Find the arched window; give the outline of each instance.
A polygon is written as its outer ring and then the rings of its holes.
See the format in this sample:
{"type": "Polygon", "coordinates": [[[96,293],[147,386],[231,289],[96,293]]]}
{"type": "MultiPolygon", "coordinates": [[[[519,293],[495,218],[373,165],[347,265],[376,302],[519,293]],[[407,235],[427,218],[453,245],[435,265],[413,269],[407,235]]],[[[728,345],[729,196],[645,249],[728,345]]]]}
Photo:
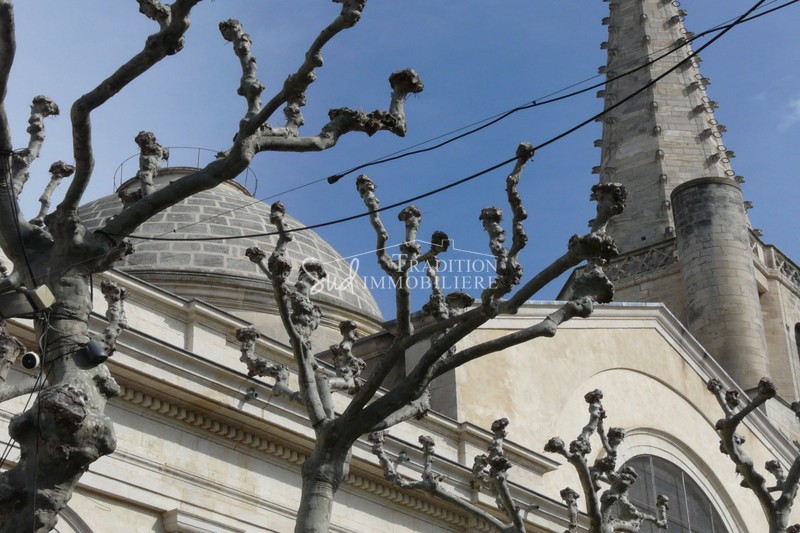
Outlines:
{"type": "Polygon", "coordinates": [[[92,533],[92,529],[88,525],[73,509],[68,506],[60,512],[58,522],[53,531],[56,533],[92,533]]]}
{"type": "MultiPolygon", "coordinates": [[[[642,510],[655,514],[655,505],[657,494],[663,494],[669,498],[668,529],[669,533],[728,533],[719,514],[697,484],[685,472],[675,465],[661,458],[653,456],[638,456],[626,462],[626,466],[632,467],[639,475],[629,492],[630,501],[642,510]]],[[[641,533],[659,533],[658,529],[647,522],[641,533]]]]}
{"type": "Polygon", "coordinates": [[[796,323],[794,330],[796,347],[798,351],[798,355],[800,356],[800,323],[798,323],[797,325],[796,323]]]}

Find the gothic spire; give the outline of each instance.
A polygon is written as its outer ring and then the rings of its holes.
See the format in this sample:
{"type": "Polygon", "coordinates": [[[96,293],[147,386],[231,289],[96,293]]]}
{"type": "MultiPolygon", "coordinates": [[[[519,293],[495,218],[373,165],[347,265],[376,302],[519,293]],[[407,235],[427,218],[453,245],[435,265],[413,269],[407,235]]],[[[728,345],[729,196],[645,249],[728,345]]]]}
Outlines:
{"type": "Polygon", "coordinates": [[[608,108],[675,66],[680,66],[655,85],[603,116],[603,139],[596,143],[601,149],[601,164],[593,170],[600,175],[600,182],[622,182],[628,190],[629,205],[624,216],[618,217],[611,229],[621,253],[628,252],[674,237],[674,225],[669,195],[681,183],[701,177],[719,177],[738,180],[729,163],[734,154],[723,143],[722,135],[725,129],[715,118],[713,111],[718,105],[707,96],[706,88],[711,82],[698,71],[699,57],[690,58],[692,34],[684,27],[685,12],[678,1],[662,0],[609,0],[610,15],[602,20],[608,27],[608,40],[600,45],[607,50],[607,64],[599,69],[609,80],[605,90],[598,93],[608,108]],[[651,64],[646,63],[671,50],[675,51],[651,64]],[[633,73],[613,79],[634,69],[633,73]]]}

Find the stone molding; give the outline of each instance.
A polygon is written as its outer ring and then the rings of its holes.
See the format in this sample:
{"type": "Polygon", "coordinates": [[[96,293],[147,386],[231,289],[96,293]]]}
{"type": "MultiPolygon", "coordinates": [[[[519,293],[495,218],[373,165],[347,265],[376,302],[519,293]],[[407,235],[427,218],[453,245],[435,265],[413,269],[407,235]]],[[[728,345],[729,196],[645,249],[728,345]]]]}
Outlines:
{"type": "MultiPolygon", "coordinates": [[[[670,239],[631,253],[625,254],[611,261],[604,268],[606,275],[614,284],[627,285],[646,277],[660,275],[679,268],[680,264],[677,252],[675,239],[670,239]]],[[[764,244],[751,230],[750,235],[751,245],[755,266],[765,273],[771,271],[784,282],[787,287],[800,296],[800,267],[773,245],[764,244]]]]}
{"type": "Polygon", "coordinates": [[[223,524],[199,517],[176,508],[162,513],[162,524],[166,533],[245,533],[245,530],[228,526],[223,524]]]}
{"type": "Polygon", "coordinates": [[[638,456],[655,456],[674,464],[693,480],[712,504],[723,520],[728,531],[746,531],[745,522],[735,502],[731,498],[729,493],[717,474],[707,463],[690,448],[670,435],[647,427],[626,429],[625,441],[626,449],[626,461],[638,456]]]}
{"type": "Polygon", "coordinates": [[[611,283],[629,283],[640,277],[664,272],[678,265],[678,259],[675,239],[671,239],[636,252],[623,255],[612,261],[603,269],[611,283]]]}
{"type": "Polygon", "coordinates": [[[766,274],[770,274],[784,283],[784,285],[797,295],[800,296],[800,267],[773,245],[764,244],[752,231],[750,235],[752,253],[757,260],[756,265],[760,270],[766,274]]]}
{"type": "MultiPolygon", "coordinates": [[[[254,450],[298,467],[303,464],[307,456],[299,444],[295,447],[271,438],[266,433],[258,434],[235,427],[212,416],[135,389],[129,384],[121,384],[122,393],[118,400],[155,412],[219,437],[234,442],[238,446],[246,446],[254,450]]],[[[434,499],[399,489],[378,478],[365,473],[355,473],[351,471],[346,480],[346,484],[358,490],[363,491],[419,513],[427,515],[441,522],[460,527],[468,527],[475,531],[488,532],[495,531],[489,524],[475,519],[442,504],[434,499]]],[[[195,529],[185,531],[206,531],[224,533],[239,531],[235,529],[195,529]]],[[[180,528],[166,531],[184,531],[180,528]]],[[[353,467],[359,464],[354,460],[353,467]]],[[[175,516],[169,515],[171,520],[175,516]]]]}

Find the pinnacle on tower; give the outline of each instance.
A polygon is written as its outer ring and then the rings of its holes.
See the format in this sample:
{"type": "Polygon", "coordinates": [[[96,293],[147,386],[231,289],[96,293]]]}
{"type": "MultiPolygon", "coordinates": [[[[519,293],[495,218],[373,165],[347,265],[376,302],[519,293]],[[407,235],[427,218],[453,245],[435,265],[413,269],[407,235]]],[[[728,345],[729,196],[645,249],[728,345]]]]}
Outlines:
{"type": "Polygon", "coordinates": [[[705,89],[711,82],[698,71],[699,57],[690,57],[692,34],[686,30],[683,21],[687,14],[676,1],[652,0],[613,0],[609,2],[610,16],[602,20],[608,27],[608,40],[600,45],[607,50],[607,64],[600,68],[609,80],[604,91],[598,93],[608,109],[669,70],[675,69],[657,83],[604,115],[602,140],[596,144],[601,148],[601,162],[593,171],[599,174],[601,182],[618,182],[624,184],[629,194],[629,207],[624,215],[614,222],[611,229],[621,253],[630,252],[674,237],[674,224],[669,195],[679,184],[701,177],[735,178],[729,161],[735,155],[723,143],[722,135],[726,128],[714,118],[715,102],[708,97],[705,89]],[[653,60],[671,51],[665,57],[649,64],[653,60]]]}

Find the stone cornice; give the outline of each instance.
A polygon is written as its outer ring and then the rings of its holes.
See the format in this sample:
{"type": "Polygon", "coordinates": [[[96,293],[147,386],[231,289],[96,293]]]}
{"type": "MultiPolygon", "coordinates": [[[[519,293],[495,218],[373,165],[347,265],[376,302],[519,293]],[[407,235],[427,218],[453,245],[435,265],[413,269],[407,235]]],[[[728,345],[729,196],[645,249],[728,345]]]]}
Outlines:
{"type": "MultiPolygon", "coordinates": [[[[135,277],[109,273],[135,294],[132,305],[148,305],[163,315],[183,322],[175,326],[181,335],[191,335],[193,326],[202,325],[206,335],[214,335],[220,347],[218,354],[201,356],[178,345],[191,343],[179,340],[172,344],[166,343],[157,332],[151,334],[133,329],[124,331],[118,340],[118,352],[107,362],[124,390],[121,397],[111,404],[130,411],[155,413],[170,425],[180,424],[186,431],[297,471],[313,446],[313,432],[309,426],[303,408],[284,399],[271,396],[271,386],[259,380],[248,378],[238,364],[239,348],[231,332],[247,323],[234,316],[199,301],[188,301],[152,286],[141,284],[135,277]],[[250,386],[259,394],[257,399],[247,402],[244,395],[250,386]]],[[[415,447],[408,443],[419,434],[431,434],[443,445],[436,469],[443,474],[454,492],[469,496],[470,469],[465,465],[476,451],[483,451],[491,438],[490,433],[469,423],[460,423],[432,412],[427,418],[396,430],[389,439],[391,451],[415,447]]],[[[344,490],[364,491],[454,526],[490,531],[489,525],[478,526],[469,515],[427,495],[403,491],[385,480],[367,442],[362,439],[354,448],[351,472],[344,490]]],[[[565,527],[566,512],[562,504],[520,485],[512,485],[513,496],[524,505],[536,504],[541,511],[530,512],[529,520],[538,525],[549,524],[556,529],[565,527]]],[[[558,462],[509,441],[505,446],[520,473],[525,472],[527,480],[556,469],[558,462]]],[[[257,343],[257,352],[279,362],[294,366],[288,347],[262,336],[257,343]]],[[[494,504],[489,496],[475,493],[472,499],[492,509],[494,504]]],[[[94,315],[92,329],[99,330],[105,325],[100,315],[94,315]]],[[[191,474],[175,472],[178,477],[191,474]]]]}
{"type": "MultiPolygon", "coordinates": [[[[270,424],[264,423],[264,431],[251,431],[229,423],[210,413],[202,413],[189,407],[138,390],[129,384],[121,384],[123,394],[112,403],[125,404],[148,410],[186,425],[217,440],[228,441],[241,451],[243,447],[250,448],[250,453],[267,455],[285,465],[293,465],[296,471],[304,461],[313,443],[309,440],[291,442],[277,438],[268,431],[270,424]]],[[[348,486],[363,491],[419,513],[425,514],[439,521],[458,527],[470,527],[476,531],[492,532],[494,528],[482,521],[476,522],[474,518],[455,508],[422,493],[401,490],[376,475],[377,465],[354,454],[351,471],[346,480],[348,486]]],[[[563,528],[566,513],[561,504],[515,484],[512,488],[515,497],[524,502],[535,503],[538,509],[547,515],[546,521],[563,528]]],[[[437,462],[438,470],[444,474],[453,491],[462,494],[468,491],[469,468],[441,458],[437,462]]],[[[197,484],[205,482],[190,473],[174,471],[161,464],[154,464],[150,467],[197,484]]],[[[233,496],[239,499],[252,500],[252,505],[264,505],[264,499],[238,491],[233,496]]],[[[119,451],[121,459],[143,466],[149,460],[119,451]]],[[[468,424],[461,424],[464,433],[474,434],[485,433],[468,424]]],[[[475,495],[474,500],[491,507],[491,499],[483,495],[475,495]]],[[[392,447],[398,450],[406,447],[395,439],[392,447]]],[[[223,485],[216,485],[215,491],[229,492],[223,485]]],[[[531,513],[531,523],[540,522],[531,513]]],[[[359,448],[368,448],[369,444],[361,442],[359,448]]],[[[518,452],[513,445],[507,451],[518,452]]]]}

